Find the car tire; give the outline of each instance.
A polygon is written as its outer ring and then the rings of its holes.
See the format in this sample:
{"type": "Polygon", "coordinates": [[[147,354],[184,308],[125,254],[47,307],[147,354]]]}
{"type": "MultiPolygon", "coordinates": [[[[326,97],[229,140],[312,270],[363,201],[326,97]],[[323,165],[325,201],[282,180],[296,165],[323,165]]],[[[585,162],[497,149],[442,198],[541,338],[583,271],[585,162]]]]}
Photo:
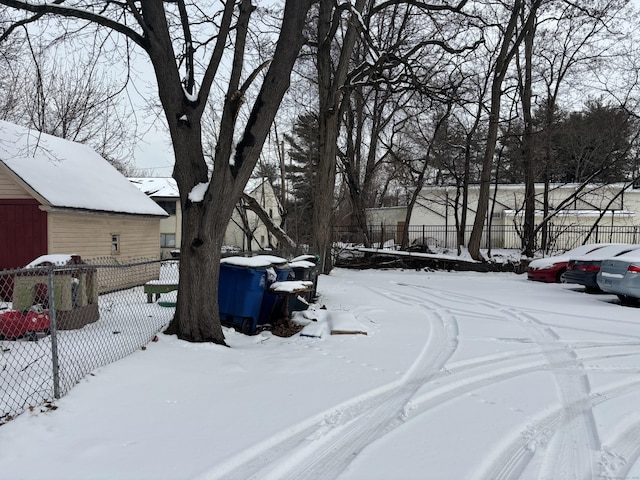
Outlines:
{"type": "Polygon", "coordinates": [[[633,297],[619,294],[617,295],[622,305],[629,306],[638,306],[640,303],[640,299],[633,297]]]}
{"type": "Polygon", "coordinates": [[[559,283],[566,283],[565,279],[564,278],[564,274],[566,271],[566,269],[563,269],[559,271],[556,278],[556,282],[559,283]]]}

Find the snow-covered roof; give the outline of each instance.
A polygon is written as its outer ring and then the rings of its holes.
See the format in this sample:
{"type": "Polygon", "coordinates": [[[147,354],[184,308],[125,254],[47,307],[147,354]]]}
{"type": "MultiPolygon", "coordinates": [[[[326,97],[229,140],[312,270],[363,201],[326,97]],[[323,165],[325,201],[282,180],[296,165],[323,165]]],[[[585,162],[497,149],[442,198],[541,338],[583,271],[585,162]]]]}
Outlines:
{"type": "Polygon", "coordinates": [[[137,189],[116,169],[90,147],[0,120],[0,161],[36,195],[50,207],[89,210],[140,215],[167,216],[166,212],[137,189]]]}
{"type": "Polygon", "coordinates": [[[129,181],[134,184],[137,188],[150,197],[164,197],[175,198],[179,197],[179,193],[177,185],[175,181],[172,177],[153,177],[151,178],[129,178],[129,181]]]}
{"type": "MultiPolygon", "coordinates": [[[[569,217],[594,217],[605,216],[609,217],[613,215],[617,217],[633,217],[635,212],[624,210],[608,210],[603,213],[602,211],[595,209],[564,209],[557,211],[552,211],[557,218],[562,216],[569,217]]],[[[523,215],[523,212],[510,209],[506,209],[502,212],[507,216],[523,215]]],[[[536,215],[543,215],[543,210],[536,210],[536,215]]]]}
{"type": "MultiPolygon", "coordinates": [[[[139,189],[147,195],[153,198],[165,197],[170,198],[179,198],[179,191],[175,179],[171,177],[153,177],[145,178],[133,177],[128,180],[135,185],[139,189]]],[[[263,178],[250,178],[247,183],[244,189],[244,192],[250,195],[266,180],[263,178]]]]}
{"type": "MultiPolygon", "coordinates": [[[[627,187],[627,184],[620,182],[616,183],[601,184],[595,183],[588,184],[576,183],[553,183],[549,184],[549,191],[557,190],[561,189],[572,190],[582,189],[585,194],[592,190],[597,190],[606,188],[615,191],[627,187]]],[[[454,191],[458,188],[454,185],[425,185],[422,190],[425,191],[454,191]]],[[[497,186],[498,190],[507,190],[524,191],[524,184],[511,184],[499,183],[497,186]]],[[[480,189],[480,184],[474,183],[468,186],[470,190],[476,190],[480,189]]],[[[544,189],[544,183],[534,183],[536,190],[540,190],[544,189]]],[[[637,192],[638,188],[627,189],[627,193],[632,192],[637,192]]],[[[489,188],[493,189],[496,185],[492,184],[489,188]]]]}

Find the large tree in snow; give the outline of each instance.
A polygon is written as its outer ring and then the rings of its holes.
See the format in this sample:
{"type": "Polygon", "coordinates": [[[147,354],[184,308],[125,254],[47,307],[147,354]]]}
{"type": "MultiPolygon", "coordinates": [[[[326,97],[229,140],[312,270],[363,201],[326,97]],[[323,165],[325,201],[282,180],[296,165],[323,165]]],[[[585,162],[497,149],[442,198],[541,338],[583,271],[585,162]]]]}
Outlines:
{"type": "Polygon", "coordinates": [[[79,23],[77,31],[93,26],[121,34],[134,49],[147,55],[152,65],[157,83],[159,100],[165,115],[175,155],[174,177],[178,185],[183,209],[180,282],[175,316],[166,331],[188,341],[224,343],[218,308],[218,285],[220,253],[227,224],[256,163],[272,122],[289,84],[291,70],[304,42],[303,29],[312,0],[286,0],[270,60],[247,72],[245,57],[248,36],[251,32],[250,21],[255,8],[251,0],[227,0],[218,4],[181,0],[170,1],[156,0],[114,2],[82,0],[41,2],[35,3],[13,0],[0,0],[0,4],[11,8],[16,23],[30,17],[46,19],[52,16],[79,23]],[[202,119],[213,85],[224,85],[225,94],[218,106],[220,113],[212,170],[206,164],[202,138],[202,119]],[[242,108],[247,111],[243,128],[237,126],[242,108]],[[260,78],[262,83],[251,96],[249,89],[260,78]]]}

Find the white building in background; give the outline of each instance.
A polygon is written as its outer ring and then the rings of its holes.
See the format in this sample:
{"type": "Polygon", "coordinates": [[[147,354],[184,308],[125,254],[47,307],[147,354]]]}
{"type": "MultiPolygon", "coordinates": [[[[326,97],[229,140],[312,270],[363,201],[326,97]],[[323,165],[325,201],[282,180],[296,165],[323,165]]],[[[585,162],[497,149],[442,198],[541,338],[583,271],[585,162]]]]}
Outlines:
{"type": "MultiPolygon", "coordinates": [[[[568,232],[573,227],[583,230],[595,224],[601,227],[633,227],[640,226],[640,189],[629,187],[625,184],[617,183],[605,185],[552,184],[549,190],[549,210],[554,214],[548,224],[556,232],[568,232]]],[[[426,186],[421,192],[411,215],[409,225],[413,227],[422,226],[439,226],[454,233],[456,223],[455,218],[456,208],[460,217],[461,194],[456,201],[456,188],[452,186],[426,186]]],[[[524,215],[525,187],[521,184],[501,184],[490,186],[489,215],[492,226],[496,229],[522,226],[524,215]]],[[[367,212],[369,224],[373,226],[384,225],[388,227],[395,226],[397,231],[401,231],[406,219],[406,207],[371,208],[367,212]]],[[[470,185],[467,214],[467,226],[473,225],[479,194],[479,185],[470,185]]],[[[536,223],[540,223],[543,219],[544,184],[536,184],[536,223]]],[[[487,217],[485,225],[490,223],[487,217]]]]}
{"type": "MultiPolygon", "coordinates": [[[[171,177],[156,177],[152,178],[130,178],[129,180],[158,204],[168,213],[169,217],[160,221],[160,245],[163,256],[169,256],[173,250],[178,251],[181,243],[181,230],[182,214],[179,193],[175,180],[171,177]]],[[[225,233],[224,246],[231,250],[251,251],[273,248],[277,246],[277,239],[270,234],[267,228],[255,213],[245,208],[241,201],[235,209],[230,222],[225,233]]],[[[280,225],[282,209],[270,182],[264,178],[251,178],[245,188],[245,193],[254,198],[270,217],[276,225],[280,225]]]]}

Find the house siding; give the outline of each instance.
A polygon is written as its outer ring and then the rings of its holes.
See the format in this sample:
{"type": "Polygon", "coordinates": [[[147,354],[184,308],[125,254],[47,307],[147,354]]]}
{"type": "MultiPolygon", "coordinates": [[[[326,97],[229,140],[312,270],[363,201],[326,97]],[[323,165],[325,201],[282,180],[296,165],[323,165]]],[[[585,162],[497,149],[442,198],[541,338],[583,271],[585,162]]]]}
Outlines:
{"type": "Polygon", "coordinates": [[[160,222],[160,233],[167,234],[175,234],[175,248],[162,248],[162,253],[165,257],[169,255],[171,251],[179,249],[181,245],[181,224],[182,220],[181,203],[179,199],[174,197],[154,197],[153,200],[157,201],[172,201],[176,203],[176,214],[170,214],[168,218],[163,218],[160,222]]]}
{"type": "Polygon", "coordinates": [[[0,199],[32,199],[33,197],[23,188],[19,185],[4,171],[0,169],[0,199]]]}
{"type": "Polygon", "coordinates": [[[371,208],[366,211],[368,225],[395,225],[402,224],[406,221],[407,206],[400,206],[398,207],[391,207],[371,208]]]}
{"type": "MultiPolygon", "coordinates": [[[[159,258],[160,245],[159,219],[108,214],[61,212],[49,212],[49,254],[78,254],[85,260],[109,264],[111,259],[122,263],[159,258]],[[120,252],[116,254],[111,253],[111,238],[115,233],[119,236],[120,252]]],[[[140,265],[127,270],[127,274],[123,275],[121,269],[104,267],[98,269],[98,285],[99,293],[103,293],[137,286],[159,277],[159,263],[148,265],[140,265]]]]}
{"type": "Polygon", "coordinates": [[[50,254],[67,253],[75,253],[86,259],[105,257],[114,257],[120,261],[136,258],[157,258],[160,250],[159,243],[159,218],[134,217],[122,215],[96,214],[49,211],[48,234],[49,241],[48,248],[50,254]],[[111,234],[119,234],[120,252],[112,255],[111,246],[111,234]]]}

